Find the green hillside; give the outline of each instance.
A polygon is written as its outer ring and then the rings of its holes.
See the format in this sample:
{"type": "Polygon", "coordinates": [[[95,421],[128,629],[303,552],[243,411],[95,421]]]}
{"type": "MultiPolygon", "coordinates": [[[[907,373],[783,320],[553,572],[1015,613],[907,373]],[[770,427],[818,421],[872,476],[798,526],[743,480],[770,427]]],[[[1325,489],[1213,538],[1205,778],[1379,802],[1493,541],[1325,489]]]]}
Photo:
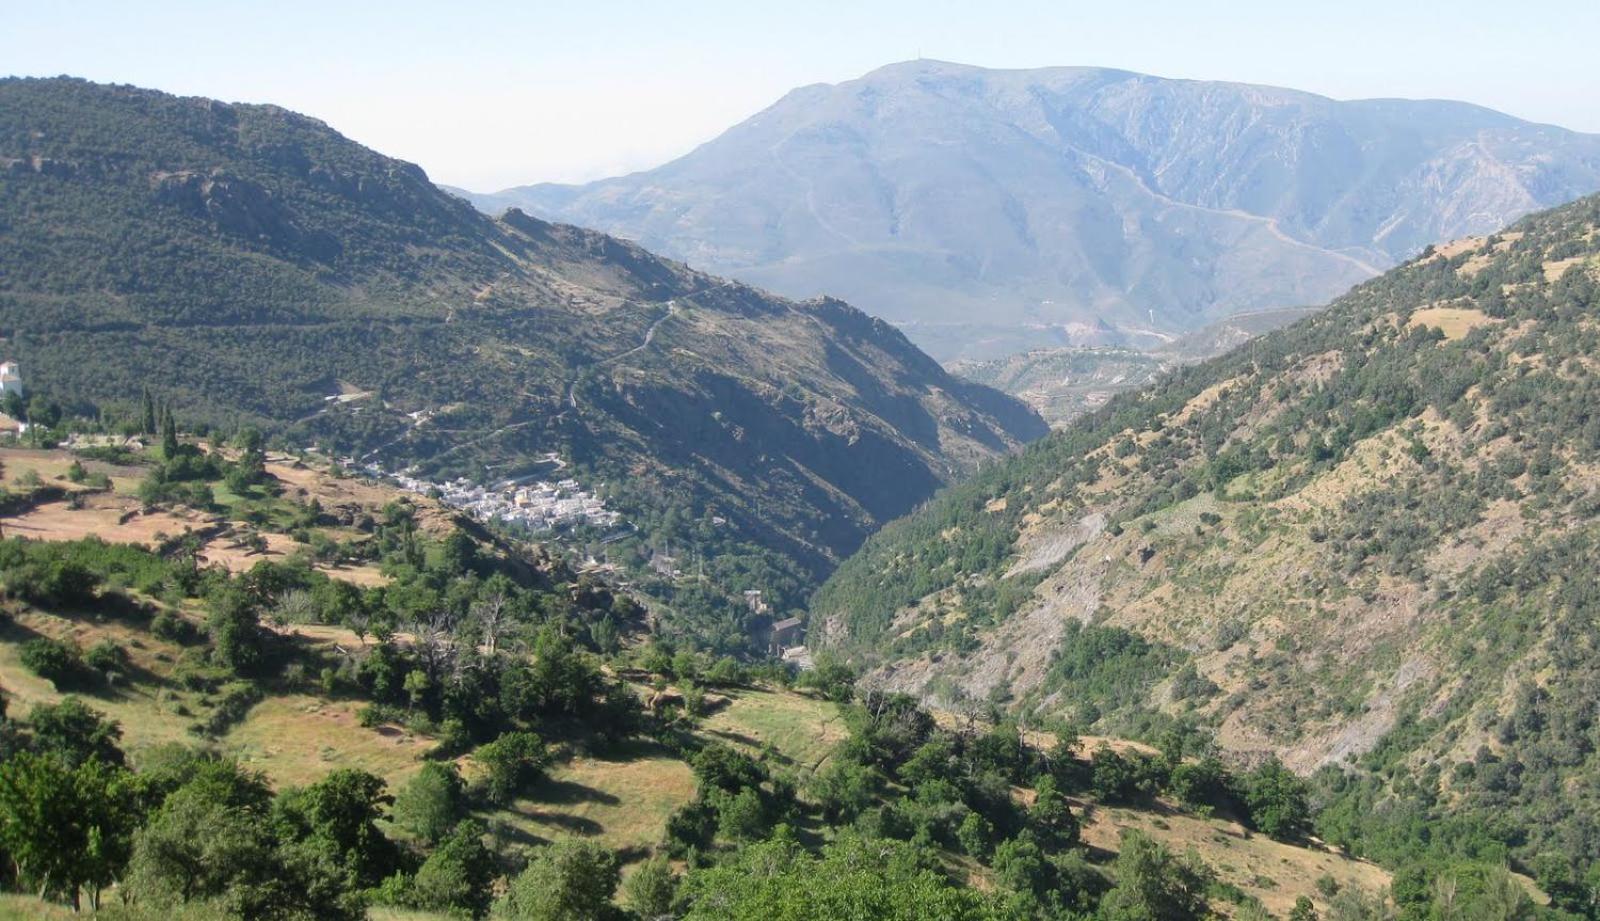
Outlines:
{"type": "Polygon", "coordinates": [[[1012,459],[992,466],[876,536],[813,597],[813,636],[871,668],[870,681],[957,708],[993,706],[1038,718],[1067,718],[1089,729],[1148,736],[1182,723],[1203,726],[1239,761],[1275,754],[1319,783],[1323,836],[1385,859],[1443,853],[1497,854],[1568,885],[1569,906],[1587,904],[1580,881],[1600,857],[1593,697],[1597,643],[1591,565],[1600,530],[1599,349],[1600,197],[1527,218],[1500,234],[1441,247],[1351,292],[1317,315],[1223,357],[1173,372],[1148,389],[1122,396],[1012,459]]]}
{"type": "MultiPolygon", "coordinates": [[[[891,328],[835,301],[796,303],[694,272],[619,240],[510,213],[494,221],[433,186],[419,168],[361,148],[320,122],[271,106],[235,105],[75,80],[0,80],[0,330],[7,358],[19,359],[33,388],[72,413],[136,416],[142,391],[185,410],[187,424],[258,425],[276,438],[439,480],[461,476],[491,482],[531,473],[550,452],[572,465],[568,472],[609,497],[639,529],[620,557],[666,554],[702,563],[725,593],[761,588],[782,610],[881,523],[905,512],[960,473],[1045,431],[1037,417],[1013,399],[950,377],[891,328]]],[[[725,608],[702,632],[735,643],[745,627],[725,608]]]]}

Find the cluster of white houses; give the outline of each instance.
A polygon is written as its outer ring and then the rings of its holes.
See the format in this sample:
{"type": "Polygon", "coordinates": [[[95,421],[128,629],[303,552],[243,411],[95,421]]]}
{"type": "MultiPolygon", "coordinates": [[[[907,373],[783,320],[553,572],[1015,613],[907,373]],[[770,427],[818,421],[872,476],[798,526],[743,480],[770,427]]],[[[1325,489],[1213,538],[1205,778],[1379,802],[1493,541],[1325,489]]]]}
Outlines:
{"type": "Polygon", "coordinates": [[[576,480],[566,479],[553,483],[544,481],[486,487],[462,478],[446,482],[433,482],[403,473],[389,474],[377,465],[368,463],[363,469],[368,475],[392,480],[405,490],[424,495],[435,495],[446,504],[461,509],[479,520],[523,528],[536,533],[564,527],[588,524],[602,529],[615,527],[623,521],[620,514],[606,507],[602,499],[582,488],[576,480]]]}

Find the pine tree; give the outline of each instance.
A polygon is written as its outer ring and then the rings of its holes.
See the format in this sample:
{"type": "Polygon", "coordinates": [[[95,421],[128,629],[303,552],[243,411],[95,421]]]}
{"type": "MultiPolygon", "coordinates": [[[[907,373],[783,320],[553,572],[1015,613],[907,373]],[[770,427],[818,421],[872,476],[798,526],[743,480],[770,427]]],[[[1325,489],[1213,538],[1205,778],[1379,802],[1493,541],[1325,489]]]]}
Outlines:
{"type": "Polygon", "coordinates": [[[157,422],[155,405],[152,395],[146,387],[143,392],[142,433],[151,437],[157,433],[157,422]]]}

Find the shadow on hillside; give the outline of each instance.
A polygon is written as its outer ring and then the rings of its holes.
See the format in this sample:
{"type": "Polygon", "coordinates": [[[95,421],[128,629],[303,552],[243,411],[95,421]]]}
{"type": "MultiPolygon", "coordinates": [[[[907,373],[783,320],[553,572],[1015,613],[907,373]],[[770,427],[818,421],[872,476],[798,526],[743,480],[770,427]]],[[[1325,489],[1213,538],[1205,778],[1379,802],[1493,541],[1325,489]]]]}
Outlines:
{"type": "Polygon", "coordinates": [[[607,805],[617,805],[622,801],[613,794],[569,780],[546,779],[534,790],[532,798],[543,804],[570,805],[582,803],[597,803],[607,805]]]}
{"type": "Polygon", "coordinates": [[[760,748],[762,744],[760,740],[748,734],[732,730],[707,729],[707,733],[724,740],[756,748],[760,748]]]}
{"type": "Polygon", "coordinates": [[[498,822],[493,825],[493,833],[495,837],[508,844],[526,847],[536,847],[550,844],[552,840],[530,832],[524,828],[513,825],[508,822],[498,822]]]}
{"type": "Polygon", "coordinates": [[[584,753],[592,760],[611,763],[625,763],[647,759],[676,757],[672,750],[656,740],[647,738],[632,738],[592,748],[584,753]]]}
{"type": "Polygon", "coordinates": [[[520,809],[519,812],[528,819],[542,824],[554,826],[566,833],[571,834],[588,836],[600,834],[604,829],[600,823],[589,818],[535,809],[520,809]]]}

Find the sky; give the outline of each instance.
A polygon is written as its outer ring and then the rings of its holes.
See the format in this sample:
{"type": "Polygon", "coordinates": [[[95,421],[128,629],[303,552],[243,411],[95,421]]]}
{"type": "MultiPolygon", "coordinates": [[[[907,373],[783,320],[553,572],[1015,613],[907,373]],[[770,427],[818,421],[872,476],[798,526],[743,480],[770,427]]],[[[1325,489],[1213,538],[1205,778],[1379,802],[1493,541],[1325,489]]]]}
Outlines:
{"type": "Polygon", "coordinates": [[[1598,0],[1464,0],[1157,2],[871,0],[770,3],[759,0],[618,0],[430,3],[305,0],[177,2],[0,0],[0,74],[44,76],[63,74],[242,102],[272,102],[322,119],[359,143],[422,165],[435,181],[483,192],[538,181],[580,182],[654,166],[687,152],[801,85],[849,80],[884,64],[921,57],[1008,68],[1066,65],[1110,66],[1170,77],[1230,80],[1286,86],[1340,98],[1391,97],[1462,99],[1537,121],[1600,133],[1600,70],[1593,57],[1600,16],[1598,0]]]}

